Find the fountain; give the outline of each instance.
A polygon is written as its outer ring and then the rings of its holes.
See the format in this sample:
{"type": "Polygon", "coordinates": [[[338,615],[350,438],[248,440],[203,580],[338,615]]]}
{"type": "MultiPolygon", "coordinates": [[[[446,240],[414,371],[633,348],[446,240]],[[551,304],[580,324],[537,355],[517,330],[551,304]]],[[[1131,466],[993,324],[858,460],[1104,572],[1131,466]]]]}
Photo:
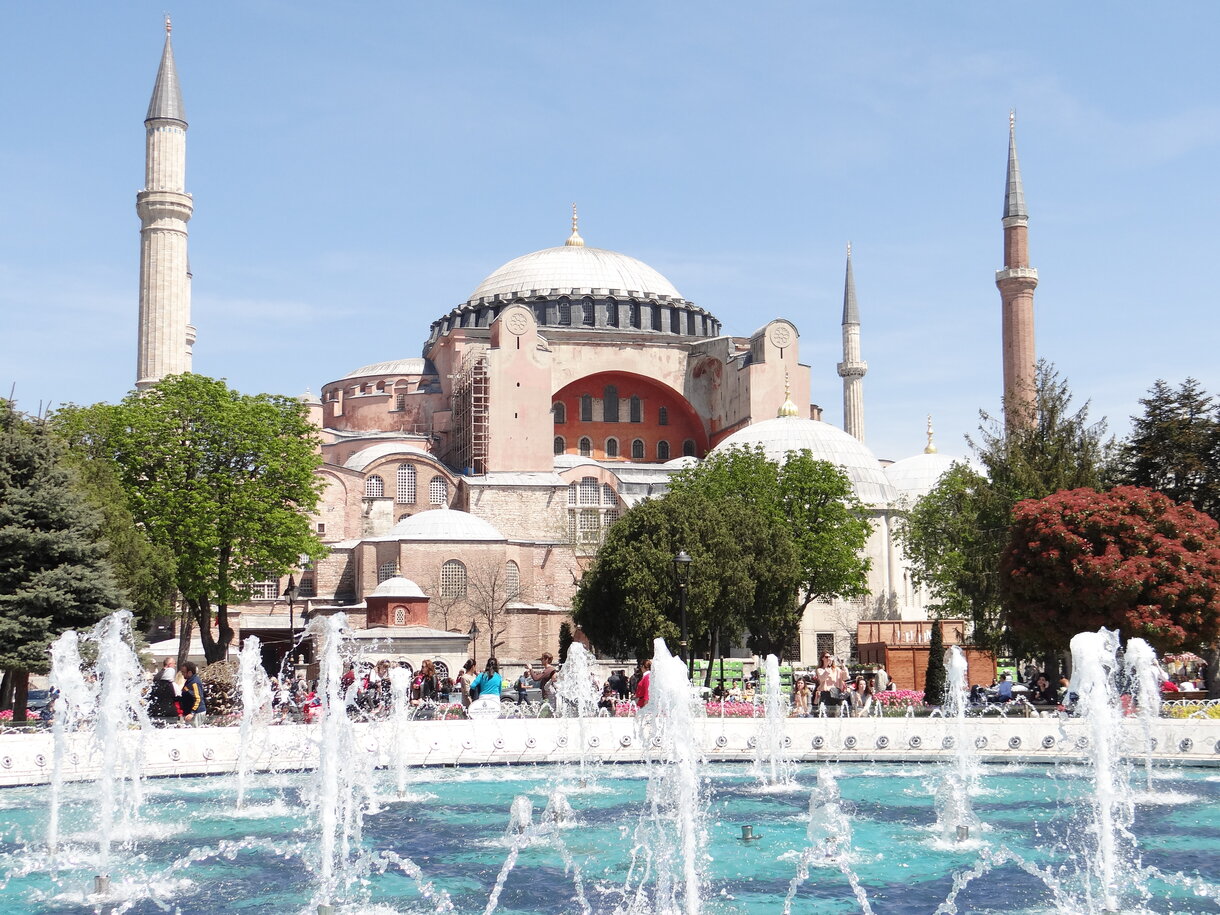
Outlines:
{"type": "MultiPolygon", "coordinates": [[[[755,720],[704,719],[691,699],[684,666],[657,645],[650,702],[635,719],[586,718],[587,737],[598,738],[599,790],[572,792],[552,767],[502,763],[576,760],[571,720],[414,721],[396,707],[387,720],[361,724],[349,718],[339,679],[348,650],[342,617],[315,620],[323,706],[316,724],[271,726],[246,749],[238,749],[239,728],[142,729],[141,705],[118,688],[126,663],[113,627],[98,627],[101,692],[118,712],[90,717],[91,695],[72,637],[58,641],[54,654],[60,719],[50,735],[0,735],[0,775],[40,771],[52,791],[16,786],[0,791],[0,890],[13,913],[124,911],[227,911],[239,900],[249,912],[538,913],[718,915],[770,911],[1043,913],[1220,911],[1220,844],[1213,826],[1220,813],[1220,778],[1202,765],[1220,758],[1220,730],[1212,721],[1124,718],[1113,676],[1120,670],[1111,633],[1088,634],[1074,644],[1079,719],[968,718],[950,694],[944,718],[786,719],[794,791],[760,792],[753,767],[755,720]],[[956,750],[968,745],[972,767],[985,767],[986,792],[963,791],[979,829],[968,843],[951,841],[963,815],[921,787],[937,778],[961,786],[976,778],[956,750]],[[1153,731],[1160,794],[1188,800],[1149,809],[1130,799],[1127,758],[1148,755],[1144,724],[1153,731]],[[100,837],[104,779],[126,798],[111,816],[111,837],[130,854],[83,855],[79,836],[100,837]],[[149,773],[227,772],[210,778],[149,778],[143,815],[135,819],[129,761],[143,744],[149,773]],[[428,792],[381,808],[375,800],[408,786],[428,792]],[[246,766],[245,810],[237,811],[229,790],[246,766]],[[86,890],[95,875],[114,877],[105,899],[86,890]],[[51,766],[27,761],[25,746],[45,747],[51,766]],[[445,768],[436,762],[495,761],[496,766],[445,768]],[[877,761],[858,763],[858,740],[877,761]],[[115,746],[107,757],[99,733],[115,746]],[[119,834],[121,819],[138,827],[119,834]]],[[[951,651],[950,683],[961,680],[951,651]]],[[[1144,665],[1128,645],[1126,664],[1144,665]]],[[[397,701],[406,689],[391,676],[397,701]]]]}
{"type": "Polygon", "coordinates": [[[791,741],[786,732],[786,723],[788,715],[788,701],[783,692],[779,671],[779,661],[775,655],[767,655],[764,666],[763,701],[764,715],[758,719],[759,725],[754,742],[754,771],[765,788],[781,788],[792,784],[794,767],[788,748],[791,741]]]}
{"type": "Polygon", "coordinates": [[[261,644],[257,636],[250,635],[245,641],[239,656],[239,694],[242,710],[239,734],[239,753],[237,771],[237,805],[239,809],[244,807],[246,787],[250,775],[253,759],[257,751],[256,740],[262,737],[265,741],[267,722],[273,698],[269,679],[262,667],[261,644]]]}
{"type": "Polygon", "coordinates": [[[944,711],[950,723],[953,753],[951,760],[939,782],[936,794],[937,832],[944,843],[963,843],[982,826],[974,810],[972,797],[980,792],[981,770],[978,751],[970,734],[967,718],[968,704],[968,663],[965,655],[958,646],[950,646],[946,653],[946,691],[944,711]]]}

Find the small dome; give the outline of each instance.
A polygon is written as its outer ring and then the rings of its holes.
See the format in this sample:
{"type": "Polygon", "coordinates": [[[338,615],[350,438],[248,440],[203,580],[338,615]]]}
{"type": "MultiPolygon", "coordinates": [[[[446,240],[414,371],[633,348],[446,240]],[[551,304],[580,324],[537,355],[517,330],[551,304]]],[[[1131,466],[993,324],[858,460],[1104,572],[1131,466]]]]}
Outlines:
{"type": "Polygon", "coordinates": [[[809,450],[815,459],[827,461],[843,469],[853,484],[857,496],[864,504],[874,506],[892,503],[897,495],[876,457],[862,442],[840,429],[822,421],[785,416],[756,423],[739,430],[722,441],[712,450],[713,455],[731,448],[761,446],[768,459],[782,463],[789,453],[809,450]]]}
{"type": "Polygon", "coordinates": [[[934,452],[924,452],[898,461],[885,468],[884,472],[902,500],[911,505],[928,493],[955,463],[968,463],[959,458],[934,452]]]}
{"type": "Polygon", "coordinates": [[[429,541],[482,541],[486,542],[503,541],[507,539],[493,525],[478,517],[466,512],[445,508],[439,508],[422,512],[404,519],[396,524],[386,536],[378,539],[429,541]]]}
{"type": "Polygon", "coordinates": [[[371,592],[370,596],[387,597],[416,597],[421,598],[427,596],[415,582],[400,576],[395,576],[382,582],[371,592]]]}
{"type": "Polygon", "coordinates": [[[387,456],[398,455],[426,458],[430,462],[440,465],[436,457],[419,446],[400,441],[398,442],[383,442],[363,448],[350,456],[343,465],[346,469],[362,472],[375,461],[387,456]]]}
{"type": "Polygon", "coordinates": [[[535,290],[544,295],[554,288],[561,294],[585,294],[595,290],[619,290],[618,295],[635,294],[642,297],[665,296],[679,300],[683,297],[666,278],[650,266],[632,257],[612,251],[573,244],[567,244],[524,255],[508,262],[489,275],[470,296],[471,301],[498,295],[509,298],[528,295],[535,290]]]}

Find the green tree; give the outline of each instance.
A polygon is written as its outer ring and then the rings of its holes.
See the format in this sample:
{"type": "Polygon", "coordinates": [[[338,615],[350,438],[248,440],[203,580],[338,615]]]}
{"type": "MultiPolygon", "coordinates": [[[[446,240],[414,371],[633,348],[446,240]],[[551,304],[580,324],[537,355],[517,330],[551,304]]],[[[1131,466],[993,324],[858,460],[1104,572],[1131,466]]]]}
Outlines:
{"type": "Polygon", "coordinates": [[[946,690],[947,673],[944,661],[944,649],[942,625],[940,620],[936,619],[933,623],[929,641],[929,655],[925,678],[924,701],[926,705],[939,705],[943,703],[946,690]]]}
{"type": "Polygon", "coordinates": [[[233,638],[228,606],[249,597],[254,582],[284,574],[297,565],[301,555],[319,559],[326,550],[311,532],[307,514],[317,508],[321,484],[313,472],[319,463],[316,434],[304,406],[298,399],[264,394],[249,396],[229,389],[223,381],[191,374],[167,377],[153,387],[129,395],[119,404],[62,410],[61,427],[72,443],[90,458],[112,462],[126,495],[128,507],[153,544],[169,550],[175,562],[175,583],[198,630],[209,664],[223,658],[233,638]]]}
{"type": "Polygon", "coordinates": [[[1220,415],[1215,399],[1203,391],[1196,379],[1188,378],[1175,390],[1159,379],[1140,402],[1144,409],[1141,416],[1132,417],[1132,433],[1117,451],[1114,476],[1116,484],[1146,487],[1159,491],[1176,503],[1188,504],[1220,521],[1220,415]]]}
{"type": "Polygon", "coordinates": [[[699,465],[680,472],[671,482],[670,493],[701,492],[720,505],[736,501],[775,524],[786,526],[792,540],[800,572],[798,608],[802,612],[812,601],[856,597],[867,594],[867,574],[870,563],[862,551],[873,528],[866,509],[859,501],[849,478],[841,469],[828,462],[816,460],[808,450],[790,453],[781,465],[769,460],[759,445],[751,449],[735,448],[712,456],[699,465]]]}
{"type": "Polygon", "coordinates": [[[1104,422],[1090,422],[1087,403],[1073,413],[1070,387],[1047,362],[1038,363],[1033,416],[1007,430],[1002,421],[982,411],[979,438],[969,442],[983,474],[963,465],[954,466],[896,527],[915,580],[929,589],[935,601],[934,608],[940,617],[961,615],[972,622],[971,642],[996,651],[1019,651],[1024,647],[1003,624],[999,569],[1001,556],[1008,541],[1013,506],[1024,499],[1040,498],[1061,490],[1100,486],[1108,449],[1104,422]]]}
{"type": "Polygon", "coordinates": [[[772,632],[782,628],[786,609],[795,607],[797,573],[794,550],[788,532],[737,501],[721,503],[698,491],[683,491],[639,503],[610,528],[605,541],[578,585],[573,601],[573,618],[597,648],[616,657],[651,657],[651,641],[658,636],[676,644],[680,637],[680,610],[673,558],[683,548],[691,555],[687,588],[687,621],[692,643],[710,647],[741,638],[752,616],[765,618],[772,632]]]}
{"type": "Polygon", "coordinates": [[[1010,541],[1003,557],[1002,574],[1009,626],[1021,632],[1025,642],[1040,647],[1061,647],[1077,632],[1105,627],[1121,630],[1124,637],[1142,637],[1160,651],[1197,650],[1220,639],[1220,524],[1188,505],[1177,505],[1161,493],[1137,487],[1118,487],[1106,493],[1085,489],[1060,492],[1043,499],[1023,501],[1016,506],[1010,541]]]}
{"type": "Polygon", "coordinates": [[[10,402],[0,400],[0,666],[10,673],[16,692],[14,719],[24,720],[29,673],[47,671],[49,643],[69,628],[86,628],[121,606],[122,596],[96,536],[100,518],[81,498],[70,470],[62,463],[60,445],[42,423],[22,416],[10,402]]]}
{"type": "Polygon", "coordinates": [[[560,625],[558,637],[559,644],[558,649],[558,660],[561,665],[566,662],[569,649],[574,640],[574,635],[572,626],[569,622],[565,621],[560,625]]]}

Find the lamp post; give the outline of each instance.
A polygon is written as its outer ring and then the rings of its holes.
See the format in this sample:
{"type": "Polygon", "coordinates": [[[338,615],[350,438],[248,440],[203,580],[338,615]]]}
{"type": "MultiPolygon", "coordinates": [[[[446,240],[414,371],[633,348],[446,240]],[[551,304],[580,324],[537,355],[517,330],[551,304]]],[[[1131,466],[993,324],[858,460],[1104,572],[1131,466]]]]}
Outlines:
{"type": "Polygon", "coordinates": [[[472,623],[468,632],[471,642],[471,655],[472,659],[477,658],[477,639],[480,631],[476,620],[472,619],[472,623]]]}
{"type": "Polygon", "coordinates": [[[673,562],[678,585],[681,633],[681,637],[679,645],[681,658],[688,669],[688,679],[693,678],[693,660],[688,653],[688,630],[686,609],[687,599],[686,587],[690,564],[692,560],[685,550],[680,550],[674,557],[673,562]]]}
{"type": "Polygon", "coordinates": [[[290,615],[289,640],[288,655],[290,659],[295,643],[295,621],[294,608],[298,590],[295,580],[295,576],[290,574],[289,580],[284,592],[284,596],[288,603],[290,615]]]}

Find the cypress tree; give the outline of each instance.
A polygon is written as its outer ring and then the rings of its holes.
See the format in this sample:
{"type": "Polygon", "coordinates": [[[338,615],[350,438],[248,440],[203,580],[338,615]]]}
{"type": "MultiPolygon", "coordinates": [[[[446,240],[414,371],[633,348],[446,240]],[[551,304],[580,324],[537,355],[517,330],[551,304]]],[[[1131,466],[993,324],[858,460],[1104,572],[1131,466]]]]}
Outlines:
{"type": "Polygon", "coordinates": [[[75,490],[73,478],[60,461],[60,448],[41,422],[22,416],[11,402],[0,400],[0,666],[10,673],[16,691],[13,720],[24,721],[29,674],[48,671],[50,643],[69,628],[86,628],[122,605],[121,595],[96,535],[98,517],[75,490]]]}
{"type": "Polygon", "coordinates": [[[929,659],[925,678],[924,701],[927,705],[939,705],[943,704],[946,689],[946,670],[944,662],[944,650],[941,620],[937,619],[933,623],[929,644],[929,659]]]}
{"type": "Polygon", "coordinates": [[[567,657],[570,647],[574,640],[574,635],[572,626],[566,621],[561,624],[559,631],[559,663],[562,664],[566,662],[567,657]]]}

